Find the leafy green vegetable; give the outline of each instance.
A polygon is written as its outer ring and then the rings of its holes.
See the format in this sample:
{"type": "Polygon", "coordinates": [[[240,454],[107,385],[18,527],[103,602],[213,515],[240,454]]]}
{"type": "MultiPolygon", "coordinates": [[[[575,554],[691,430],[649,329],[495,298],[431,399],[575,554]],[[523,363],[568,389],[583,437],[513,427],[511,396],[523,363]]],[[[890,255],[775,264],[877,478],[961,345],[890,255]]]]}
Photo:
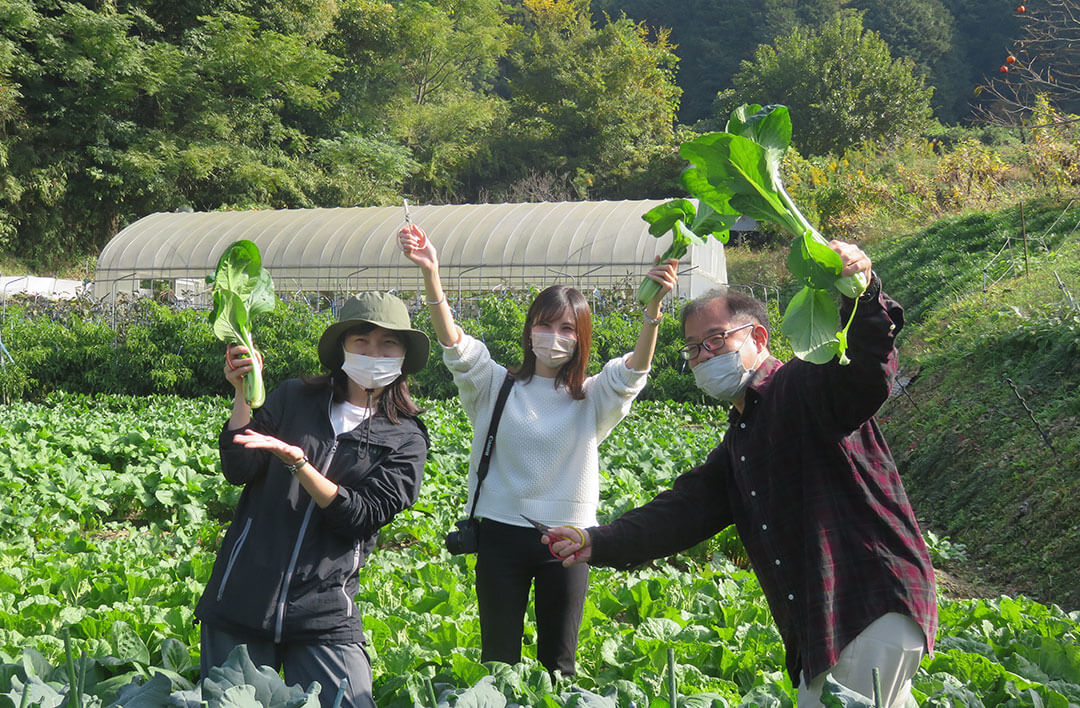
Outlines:
{"type": "MultiPolygon", "coordinates": [[[[698,206],[688,199],[675,199],[655,207],[641,217],[650,224],[649,233],[658,238],[671,231],[673,238],[671,245],[660,257],[661,262],[670,258],[681,259],[686,253],[690,245],[704,245],[709,234],[726,244],[729,234],[729,227],[739,215],[718,211],[708,204],[702,203],[698,206]],[[702,238],[701,233],[707,234],[702,238]]],[[[658,283],[646,277],[638,288],[636,298],[642,305],[646,305],[654,299],[662,287],[658,283]]]]}
{"type": "Polygon", "coordinates": [[[252,319],[255,315],[270,311],[274,308],[276,300],[272,278],[262,266],[260,253],[257,246],[249,240],[239,240],[229,246],[219,260],[215,275],[206,279],[213,285],[213,308],[209,315],[209,320],[216,336],[224,341],[245,346],[252,355],[255,368],[244,377],[244,398],[253,408],[261,406],[266,398],[262,375],[262,366],[256,353],[251,334],[252,319]]]}
{"type": "MultiPolygon", "coordinates": [[[[199,629],[191,614],[211,574],[223,516],[235,506],[239,490],[218,474],[219,405],[212,399],[55,394],[42,402],[19,401],[0,408],[0,495],[20,501],[0,507],[0,706],[29,706],[64,708],[78,689],[86,708],[225,707],[317,707],[311,686],[291,687],[237,655],[225,669],[199,681],[199,629]],[[61,632],[70,627],[71,670],[61,632]],[[166,490],[176,499],[166,506],[155,496],[166,490]]],[[[443,442],[429,457],[422,502],[380,532],[383,544],[362,571],[356,600],[373,647],[374,699],[381,708],[454,707],[498,702],[493,689],[511,706],[590,706],[669,705],[667,651],[674,648],[680,707],[793,705],[795,688],[783,673],[784,647],[757,579],[728,562],[722,545],[706,542],[675,563],[623,573],[596,574],[583,618],[578,673],[573,681],[556,680],[535,660],[535,643],[527,644],[521,664],[480,663],[480,624],[469,563],[445,556],[441,537],[461,512],[460,471],[468,461],[471,427],[459,400],[431,401],[424,417],[432,438],[443,442]]],[[[940,601],[937,652],[916,675],[914,697],[921,706],[1080,706],[1080,614],[1028,598],[940,601]]],[[[719,407],[640,401],[600,448],[605,520],[646,501],[715,447],[715,431],[725,425],[727,411],[719,407]]],[[[327,685],[318,695],[334,697],[337,686],[327,685]]]]}
{"type": "Polygon", "coordinates": [[[851,321],[840,332],[838,310],[830,294],[832,288],[855,300],[869,285],[865,273],[841,277],[842,259],[800,211],[785,189],[780,172],[783,158],[790,144],[792,127],[787,108],[783,106],[744,105],[734,110],[727,124],[727,132],[710,133],[683,144],[679,153],[692,164],[684,171],[682,180],[689,193],[725,219],[740,214],[775,224],[794,235],[788,260],[789,270],[804,286],[787,307],[781,328],[791,341],[797,357],[815,363],[825,363],[838,355],[845,364],[846,337],[851,321]]]}

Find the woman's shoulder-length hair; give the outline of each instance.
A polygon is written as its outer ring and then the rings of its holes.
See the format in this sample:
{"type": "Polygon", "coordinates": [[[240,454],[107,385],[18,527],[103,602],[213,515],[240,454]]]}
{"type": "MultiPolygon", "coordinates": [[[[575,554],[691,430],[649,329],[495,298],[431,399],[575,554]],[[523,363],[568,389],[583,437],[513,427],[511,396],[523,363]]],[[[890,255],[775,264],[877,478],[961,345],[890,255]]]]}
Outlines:
{"type": "Polygon", "coordinates": [[[536,357],[531,345],[531,332],[534,324],[552,321],[568,311],[575,325],[577,345],[572,356],[560,369],[555,381],[556,385],[564,385],[574,399],[579,400],[586,398],[583,388],[591,349],[592,335],[592,324],[591,311],[584,295],[577,289],[563,285],[553,285],[540,292],[532,302],[527,313],[521,341],[524,353],[522,365],[511,371],[516,381],[530,381],[536,370],[536,357]]]}

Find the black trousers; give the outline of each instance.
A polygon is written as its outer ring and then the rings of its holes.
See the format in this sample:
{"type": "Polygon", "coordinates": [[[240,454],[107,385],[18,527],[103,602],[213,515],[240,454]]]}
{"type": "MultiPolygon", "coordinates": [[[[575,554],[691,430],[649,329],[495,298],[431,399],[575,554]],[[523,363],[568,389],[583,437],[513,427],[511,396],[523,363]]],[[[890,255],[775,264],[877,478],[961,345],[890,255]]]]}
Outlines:
{"type": "Polygon", "coordinates": [[[550,672],[560,671],[564,676],[576,674],[575,659],[589,572],[587,563],[566,569],[540,541],[541,534],[536,529],[509,525],[485,519],[481,521],[476,568],[476,588],[481,629],[482,661],[499,661],[512,664],[520,661],[524,624],[530,589],[535,581],[535,613],[537,624],[537,659],[550,672]]]}

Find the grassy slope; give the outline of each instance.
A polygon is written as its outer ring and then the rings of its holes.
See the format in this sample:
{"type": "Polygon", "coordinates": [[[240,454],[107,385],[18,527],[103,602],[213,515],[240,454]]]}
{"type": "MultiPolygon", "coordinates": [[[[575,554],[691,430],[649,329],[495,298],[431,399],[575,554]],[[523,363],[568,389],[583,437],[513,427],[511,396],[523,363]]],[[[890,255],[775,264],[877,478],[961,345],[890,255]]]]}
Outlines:
{"type": "Polygon", "coordinates": [[[1072,609],[1080,608],[1080,355],[1080,209],[1047,201],[1025,205],[1029,270],[1026,274],[1018,207],[992,213],[973,213],[940,221],[923,231],[867,245],[888,291],[906,305],[909,319],[901,343],[902,370],[918,374],[906,395],[892,398],[880,415],[915,508],[930,527],[965,545],[987,580],[1011,594],[1022,593],[1072,609]],[[1016,392],[1031,410],[1030,417],[1016,392]]]}

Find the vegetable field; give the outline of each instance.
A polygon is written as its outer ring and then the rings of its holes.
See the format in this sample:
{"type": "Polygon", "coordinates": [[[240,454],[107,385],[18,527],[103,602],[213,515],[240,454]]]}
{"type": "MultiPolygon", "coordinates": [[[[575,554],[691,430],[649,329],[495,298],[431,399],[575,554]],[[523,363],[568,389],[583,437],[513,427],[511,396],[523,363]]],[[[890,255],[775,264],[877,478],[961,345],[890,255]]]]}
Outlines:
{"type": "MultiPolygon", "coordinates": [[[[192,609],[208,578],[216,546],[239,492],[219,475],[215,437],[228,412],[225,399],[54,395],[41,404],[15,403],[0,408],[0,695],[0,707],[127,706],[317,706],[310,686],[286,690],[275,676],[246,667],[240,654],[218,680],[198,685],[198,628],[192,624],[192,609]]],[[[680,706],[791,706],[795,692],[782,671],[783,649],[753,574],[738,567],[737,543],[722,538],[678,557],[628,574],[594,570],[581,635],[578,677],[552,682],[533,658],[516,667],[479,664],[479,634],[469,557],[452,557],[442,549],[442,537],[462,512],[469,428],[461,408],[452,401],[431,403],[425,417],[433,442],[420,502],[381,533],[379,548],[362,572],[359,602],[373,651],[376,700],[380,706],[670,706],[669,649],[674,657],[674,682],[680,706]]],[[[1080,706],[1080,615],[1017,597],[942,602],[938,650],[916,677],[916,699],[927,706],[1080,706]]],[[[709,449],[723,428],[723,413],[714,408],[640,402],[602,447],[604,516],[644,501],[709,449]]],[[[534,636],[528,635],[525,655],[534,656],[534,636]]]]}

